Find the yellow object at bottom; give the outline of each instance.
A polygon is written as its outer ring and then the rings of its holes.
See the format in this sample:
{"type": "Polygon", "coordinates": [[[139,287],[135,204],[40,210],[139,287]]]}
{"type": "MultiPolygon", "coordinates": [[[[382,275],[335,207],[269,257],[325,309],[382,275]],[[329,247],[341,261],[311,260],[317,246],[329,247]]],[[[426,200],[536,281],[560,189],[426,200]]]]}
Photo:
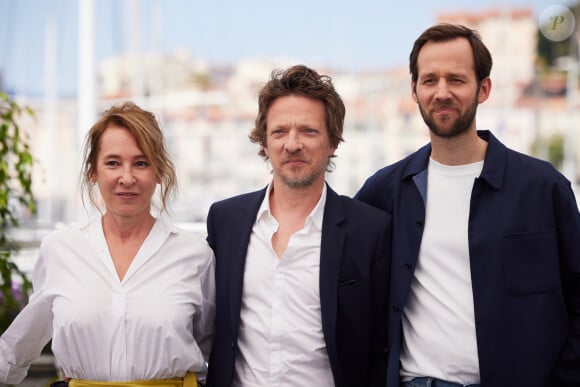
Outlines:
{"type": "Polygon", "coordinates": [[[182,378],[177,378],[154,380],[130,381],[125,382],[105,381],[98,381],[75,379],[71,379],[69,382],[69,387],[95,387],[99,386],[108,387],[199,387],[195,374],[194,372],[189,372],[182,378]]]}

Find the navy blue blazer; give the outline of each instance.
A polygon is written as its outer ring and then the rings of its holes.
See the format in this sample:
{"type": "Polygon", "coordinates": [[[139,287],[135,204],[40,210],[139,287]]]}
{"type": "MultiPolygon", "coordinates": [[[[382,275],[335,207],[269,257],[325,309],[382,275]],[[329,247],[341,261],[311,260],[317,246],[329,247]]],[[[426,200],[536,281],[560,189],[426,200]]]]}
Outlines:
{"type": "MultiPolygon", "coordinates": [[[[489,142],[482,172],[475,181],[471,196],[468,235],[477,343],[481,382],[483,387],[525,386],[529,387],[562,386],[580,386],[580,215],[570,183],[549,164],[506,148],[489,131],[480,131],[477,135],[489,142]]],[[[405,159],[382,169],[369,178],[355,197],[360,200],[389,211],[393,216],[393,246],[391,266],[390,308],[388,329],[389,345],[388,387],[398,387],[402,311],[406,303],[418,256],[425,218],[425,201],[427,189],[427,169],[431,146],[427,145],[405,159]]]]}
{"type": "MultiPolygon", "coordinates": [[[[327,186],[327,195],[323,218],[320,259],[320,291],[323,331],[333,375],[336,386],[385,386],[387,356],[386,331],[391,223],[390,215],[373,207],[344,196],[339,196],[327,186]]],[[[208,241],[216,256],[216,328],[213,348],[210,356],[207,387],[229,387],[232,381],[236,355],[244,266],[251,232],[266,191],[262,190],[215,202],[210,208],[207,219],[208,241]]],[[[314,379],[312,385],[317,386],[314,379]]]]}

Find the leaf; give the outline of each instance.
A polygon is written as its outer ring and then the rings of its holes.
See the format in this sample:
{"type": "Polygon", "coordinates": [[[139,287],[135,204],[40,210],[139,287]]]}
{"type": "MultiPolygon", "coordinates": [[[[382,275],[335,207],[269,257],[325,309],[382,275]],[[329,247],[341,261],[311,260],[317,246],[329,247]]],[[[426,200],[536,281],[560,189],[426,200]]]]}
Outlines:
{"type": "Polygon", "coordinates": [[[16,298],[14,292],[16,279],[22,284],[19,290],[26,298],[31,290],[31,283],[24,273],[19,269],[13,259],[14,255],[18,250],[18,245],[7,237],[11,229],[19,226],[16,209],[17,206],[21,206],[32,213],[36,211],[34,196],[32,192],[32,169],[34,161],[29,149],[28,138],[18,123],[18,118],[24,113],[34,118],[34,111],[27,106],[22,107],[4,92],[0,92],[0,333],[4,331],[22,306],[21,301],[16,298]]]}

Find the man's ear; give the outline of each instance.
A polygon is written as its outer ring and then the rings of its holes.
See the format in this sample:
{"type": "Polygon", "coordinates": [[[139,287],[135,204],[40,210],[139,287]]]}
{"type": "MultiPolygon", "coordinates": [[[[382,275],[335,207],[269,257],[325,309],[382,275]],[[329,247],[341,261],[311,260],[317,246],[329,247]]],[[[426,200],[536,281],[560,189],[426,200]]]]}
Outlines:
{"type": "Polygon", "coordinates": [[[481,83],[478,95],[478,103],[482,103],[486,101],[489,98],[492,86],[492,82],[489,76],[481,81],[481,83]]]}

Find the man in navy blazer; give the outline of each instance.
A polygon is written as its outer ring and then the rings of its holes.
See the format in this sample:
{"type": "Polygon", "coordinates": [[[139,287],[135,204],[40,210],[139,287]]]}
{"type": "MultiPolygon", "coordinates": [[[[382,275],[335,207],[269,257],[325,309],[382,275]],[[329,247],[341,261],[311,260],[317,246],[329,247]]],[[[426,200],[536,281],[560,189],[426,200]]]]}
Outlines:
{"type": "Polygon", "coordinates": [[[259,95],[259,112],[250,139],[261,146],[259,154],[270,163],[273,177],[266,188],[214,203],[209,210],[207,221],[208,241],[216,256],[216,327],[207,380],[208,387],[243,386],[384,386],[386,382],[387,347],[386,336],[391,218],[387,213],[348,197],[338,195],[325,183],[325,174],[332,166],[331,159],[342,137],[345,107],[330,78],[299,64],[284,71],[274,71],[259,95]]]}
{"type": "Polygon", "coordinates": [[[477,106],[489,97],[491,56],[476,32],[462,26],[442,24],[427,29],[416,41],[411,53],[412,95],[430,131],[431,143],[402,160],[380,170],[367,180],[355,197],[393,214],[393,236],[388,330],[389,344],[388,387],[411,386],[557,387],[580,386],[580,216],[570,182],[549,164],[506,148],[489,131],[476,131],[475,115],[477,106]]]}

